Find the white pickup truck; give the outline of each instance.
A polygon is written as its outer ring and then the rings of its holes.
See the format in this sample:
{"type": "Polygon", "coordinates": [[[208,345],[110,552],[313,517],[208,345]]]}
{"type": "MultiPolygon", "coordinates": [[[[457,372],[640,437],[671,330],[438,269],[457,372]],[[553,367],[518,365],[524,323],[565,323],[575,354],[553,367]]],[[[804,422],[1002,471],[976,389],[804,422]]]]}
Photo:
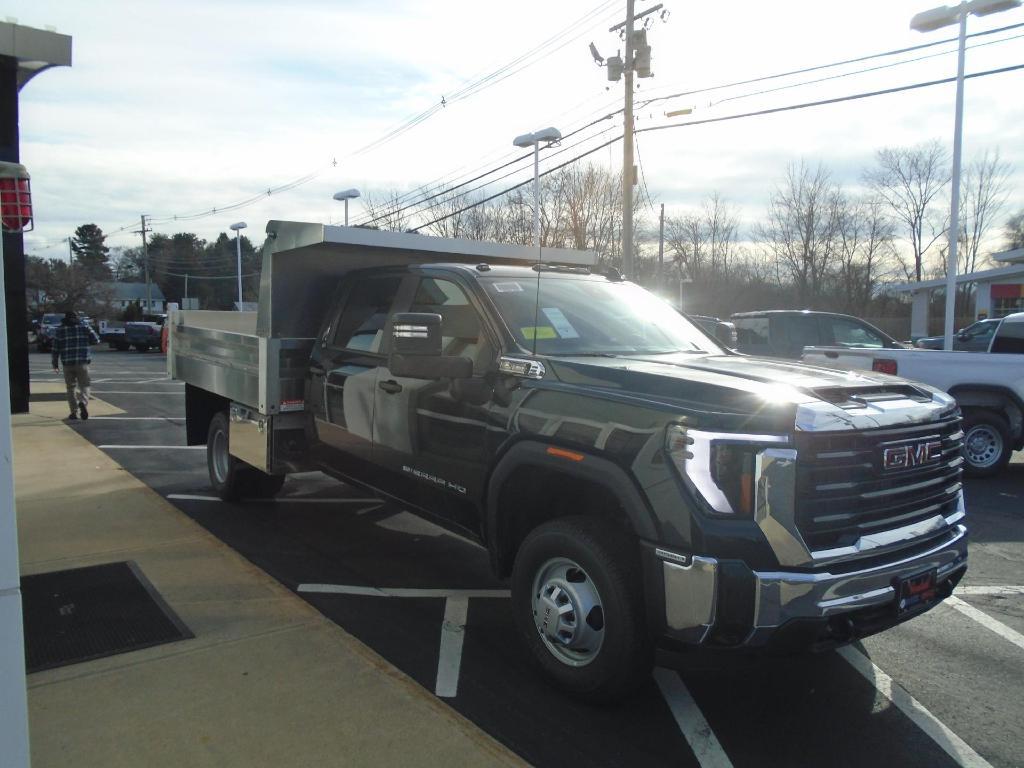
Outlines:
{"type": "Polygon", "coordinates": [[[847,370],[871,370],[929,384],[955,397],[963,412],[965,472],[973,476],[989,476],[998,473],[1009,461],[1013,451],[1024,449],[1024,313],[1016,313],[1003,318],[993,337],[987,353],[955,351],[951,352],[916,349],[889,349],[818,347],[806,347],[802,356],[802,362],[847,370]]]}

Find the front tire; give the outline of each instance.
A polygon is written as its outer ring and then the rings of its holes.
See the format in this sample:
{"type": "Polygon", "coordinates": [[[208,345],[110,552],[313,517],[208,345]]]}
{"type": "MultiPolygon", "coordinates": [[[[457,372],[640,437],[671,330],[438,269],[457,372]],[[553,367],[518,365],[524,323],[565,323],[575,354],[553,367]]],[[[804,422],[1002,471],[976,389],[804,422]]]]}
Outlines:
{"type": "Polygon", "coordinates": [[[516,625],[539,668],[558,688],[580,699],[604,703],[626,697],[648,678],[652,664],[652,653],[646,631],[644,601],[638,551],[634,538],[610,523],[595,518],[573,517],[552,520],[529,533],[517,553],[512,578],[512,601],[516,625]]]}
{"type": "Polygon", "coordinates": [[[965,474],[972,477],[991,477],[1002,471],[1009,461],[1013,451],[1009,427],[1005,419],[993,412],[980,409],[973,409],[965,411],[962,428],[965,433],[963,451],[965,461],[964,470],[965,474]]]}

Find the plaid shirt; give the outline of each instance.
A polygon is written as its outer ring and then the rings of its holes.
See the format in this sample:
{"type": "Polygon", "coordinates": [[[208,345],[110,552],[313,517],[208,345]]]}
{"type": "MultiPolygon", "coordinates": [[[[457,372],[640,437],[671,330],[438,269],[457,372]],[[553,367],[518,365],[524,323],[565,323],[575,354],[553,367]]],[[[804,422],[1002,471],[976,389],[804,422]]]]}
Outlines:
{"type": "Polygon", "coordinates": [[[86,364],[90,362],[90,354],[89,345],[95,334],[89,327],[77,325],[61,325],[55,330],[52,348],[52,359],[53,367],[57,368],[58,358],[65,366],[69,365],[86,364]]]}

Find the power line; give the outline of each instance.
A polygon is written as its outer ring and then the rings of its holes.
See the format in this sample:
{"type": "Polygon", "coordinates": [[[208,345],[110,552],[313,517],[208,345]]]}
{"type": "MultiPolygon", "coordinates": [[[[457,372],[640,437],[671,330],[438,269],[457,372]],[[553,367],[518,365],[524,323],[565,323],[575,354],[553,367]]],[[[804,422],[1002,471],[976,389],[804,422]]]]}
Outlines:
{"type": "MultiPolygon", "coordinates": [[[[828,105],[928,87],[955,82],[956,77],[942,79],[894,87],[892,88],[785,106],[714,118],[636,129],[634,133],[639,133],[709,124],[828,105]]],[[[533,179],[528,179],[470,205],[435,219],[410,230],[417,231],[481,205],[531,183],[533,179]]],[[[622,139],[622,134],[613,138],[539,174],[543,176],[553,173],[622,139]]],[[[1024,69],[1024,64],[1021,64],[965,75],[965,79],[969,79],[1011,72],[1024,69]]]]}
{"type": "MultiPolygon", "coordinates": [[[[957,41],[953,39],[932,42],[906,48],[882,52],[822,65],[715,86],[646,100],[642,105],[682,95],[689,95],[723,89],[749,83],[781,78],[796,74],[830,68],[846,64],[860,62],[918,50],[957,41]]],[[[386,206],[384,212],[364,218],[360,223],[372,225],[391,216],[419,207],[430,201],[531,157],[533,153],[527,153],[521,156],[465,181],[440,190],[413,203],[399,207],[386,206]]],[[[953,51],[946,51],[941,53],[836,75],[732,97],[713,103],[715,104],[827,81],[917,62],[931,57],[948,55],[953,51]]],[[[612,118],[622,112],[622,108],[612,111],[572,132],[566,138],[599,122],[612,118]]],[[[1023,23],[977,33],[971,36],[982,36],[1019,28],[1023,23]]],[[[975,48],[1013,40],[1020,36],[1016,36],[971,46],[975,48]]],[[[463,196],[486,186],[482,185],[459,196],[463,196]]],[[[652,204],[649,192],[645,189],[649,205],[652,204]]],[[[494,180],[490,183],[502,180],[511,173],[494,180]]]]}
{"type": "MultiPolygon", "coordinates": [[[[832,68],[915,51],[950,43],[958,42],[958,37],[929,42],[914,46],[886,51],[819,65],[815,65],[798,69],[707,87],[679,92],[663,96],[653,97],[641,103],[645,106],[651,103],[683,96],[694,95],[796,75],[832,68]]],[[[1024,27],[1024,22],[994,29],[968,34],[967,39],[994,34],[1024,27]]]]}

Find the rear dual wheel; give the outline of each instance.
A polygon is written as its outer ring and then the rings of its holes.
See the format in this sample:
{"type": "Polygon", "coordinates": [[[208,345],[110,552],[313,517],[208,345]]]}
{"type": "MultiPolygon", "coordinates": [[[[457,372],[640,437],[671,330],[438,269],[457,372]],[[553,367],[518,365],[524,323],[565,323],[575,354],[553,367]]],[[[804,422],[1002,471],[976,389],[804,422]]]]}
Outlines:
{"type": "Polygon", "coordinates": [[[242,498],[271,498],[279,492],[286,479],[284,475],[269,475],[232,456],[229,451],[229,422],[226,412],[220,412],[214,416],[209,427],[207,445],[207,458],[210,481],[217,495],[224,501],[236,501],[242,498]]]}

